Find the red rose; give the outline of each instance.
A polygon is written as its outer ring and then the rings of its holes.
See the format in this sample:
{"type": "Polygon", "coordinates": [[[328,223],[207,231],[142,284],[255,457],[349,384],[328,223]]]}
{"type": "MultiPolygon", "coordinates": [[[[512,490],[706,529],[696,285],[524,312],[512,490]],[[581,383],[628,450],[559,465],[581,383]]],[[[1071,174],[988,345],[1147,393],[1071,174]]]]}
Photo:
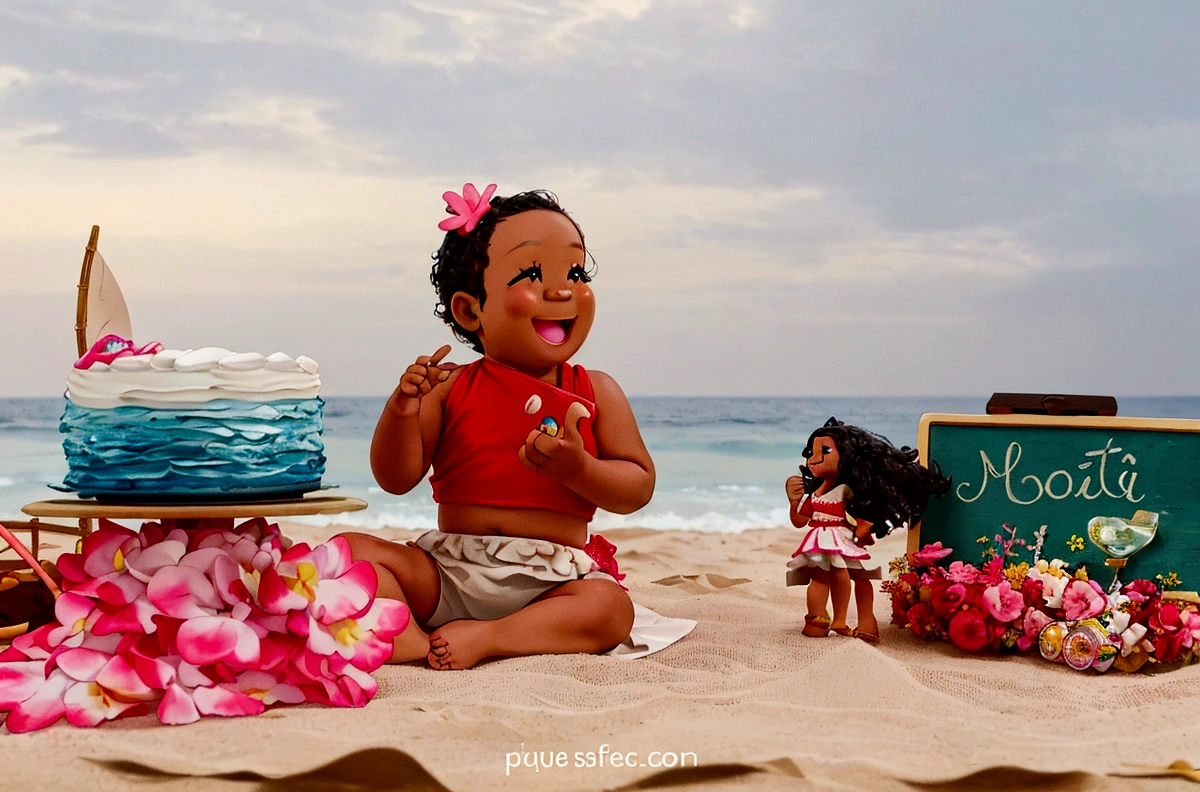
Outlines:
{"type": "Polygon", "coordinates": [[[1185,636],[1184,626],[1178,606],[1173,603],[1167,603],[1161,605],[1157,611],[1149,621],[1149,626],[1152,631],[1151,641],[1154,647],[1155,657],[1161,662],[1168,663],[1178,659],[1183,650],[1183,643],[1185,636]]]}
{"type": "Polygon", "coordinates": [[[1027,607],[1040,607],[1043,602],[1043,584],[1041,580],[1036,578],[1028,577],[1024,580],[1021,588],[1021,592],[1024,602],[1027,607]]]}
{"type": "Polygon", "coordinates": [[[1166,633],[1155,633],[1151,642],[1153,646],[1155,658],[1161,663],[1169,663],[1178,660],[1183,651],[1183,633],[1166,633]]]}
{"type": "Polygon", "coordinates": [[[985,627],[988,638],[988,644],[994,649],[998,649],[1004,636],[1011,625],[989,617],[985,621],[985,627]]]}
{"type": "Polygon", "coordinates": [[[938,616],[944,619],[949,618],[961,605],[965,598],[967,589],[963,584],[950,582],[944,579],[940,579],[931,586],[931,594],[930,603],[938,616]]]}
{"type": "Polygon", "coordinates": [[[908,628],[919,638],[923,639],[927,638],[928,626],[935,620],[932,612],[928,605],[923,603],[919,603],[908,610],[906,616],[908,628]]]}
{"type": "Polygon", "coordinates": [[[1127,584],[1122,588],[1121,593],[1127,596],[1132,600],[1137,603],[1157,597],[1159,592],[1156,584],[1148,579],[1137,579],[1127,584]]]}
{"type": "Polygon", "coordinates": [[[968,651],[979,651],[988,645],[991,640],[987,626],[981,612],[973,609],[963,609],[954,615],[949,624],[948,633],[952,642],[961,649],[968,651]]]}

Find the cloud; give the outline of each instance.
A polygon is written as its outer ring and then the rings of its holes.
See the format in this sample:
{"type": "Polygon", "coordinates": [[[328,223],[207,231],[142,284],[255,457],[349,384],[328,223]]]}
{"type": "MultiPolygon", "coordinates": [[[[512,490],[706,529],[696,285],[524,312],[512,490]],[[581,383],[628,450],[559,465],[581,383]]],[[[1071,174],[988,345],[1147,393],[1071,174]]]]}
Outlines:
{"type": "Polygon", "coordinates": [[[32,75],[28,71],[12,65],[6,64],[0,64],[0,97],[6,91],[19,87],[28,83],[32,75]]]}
{"type": "MultiPolygon", "coordinates": [[[[602,314],[585,354],[603,367],[627,367],[635,392],[791,391],[986,387],[990,377],[1094,380],[1096,364],[1142,371],[1151,345],[1179,388],[1200,387],[1200,369],[1166,323],[1185,322],[1190,270],[1200,253],[1192,227],[1200,207],[1200,97],[1186,80],[1200,70],[1200,54],[1177,40],[1198,18],[1187,8],[1091,9],[1084,24],[1075,12],[1040,3],[936,3],[921,10],[841,4],[821,8],[764,0],[640,0],[325,2],[188,0],[161,6],[100,0],[9,0],[0,11],[0,214],[0,276],[17,295],[69,293],[87,228],[100,223],[104,248],[128,295],[166,321],[181,311],[180,289],[198,304],[219,293],[274,294],[319,318],[323,299],[337,317],[292,328],[326,344],[322,331],[352,349],[385,331],[426,346],[447,334],[430,315],[429,252],[436,246],[441,192],[467,181],[500,183],[501,194],[536,187],[554,188],[583,227],[600,267],[597,285],[602,314]],[[1151,307],[1151,319],[1119,325],[1096,317],[1132,301],[1151,307]],[[709,376],[748,361],[766,374],[731,384],[709,376]],[[1064,360],[1052,348],[1067,337],[1095,361],[1064,360]],[[812,379],[804,367],[813,353],[836,373],[812,379]],[[938,349],[958,362],[947,374],[938,349]]],[[[276,338],[248,296],[233,309],[248,340],[276,338]]],[[[346,368],[359,393],[391,386],[365,363],[346,368]]]]}
{"type": "Polygon", "coordinates": [[[1061,155],[1063,161],[1092,171],[1102,176],[1118,175],[1145,192],[1173,196],[1200,193],[1200,118],[1158,124],[1120,124],[1098,129],[1085,129],[1064,142],[1061,155]]]}

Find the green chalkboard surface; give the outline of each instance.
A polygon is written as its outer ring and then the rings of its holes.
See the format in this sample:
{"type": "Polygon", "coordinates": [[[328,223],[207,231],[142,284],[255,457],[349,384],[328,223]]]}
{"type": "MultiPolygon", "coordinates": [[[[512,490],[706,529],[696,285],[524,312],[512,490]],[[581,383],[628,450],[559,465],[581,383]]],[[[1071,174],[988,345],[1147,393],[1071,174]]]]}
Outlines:
{"type": "Polygon", "coordinates": [[[1144,418],[926,414],[922,417],[918,434],[921,462],[935,461],[953,482],[949,494],[930,500],[922,523],[909,533],[909,551],[938,540],[955,551],[947,560],[980,561],[983,547],[977,540],[984,536],[992,539],[1004,523],[1017,527],[1017,536],[1033,544],[1034,532],[1046,525],[1043,557],[1086,564],[1092,575],[1106,586],[1113,572],[1105,567],[1106,554],[1089,539],[1089,524],[1096,518],[1125,529],[1120,521],[1132,522],[1144,540],[1147,513],[1157,514],[1157,529],[1148,543],[1129,558],[1120,578],[1127,580],[1176,572],[1184,590],[1200,589],[1200,421],[1144,418]],[[1069,545],[1072,535],[1084,539],[1083,550],[1073,551],[1069,545]]]}

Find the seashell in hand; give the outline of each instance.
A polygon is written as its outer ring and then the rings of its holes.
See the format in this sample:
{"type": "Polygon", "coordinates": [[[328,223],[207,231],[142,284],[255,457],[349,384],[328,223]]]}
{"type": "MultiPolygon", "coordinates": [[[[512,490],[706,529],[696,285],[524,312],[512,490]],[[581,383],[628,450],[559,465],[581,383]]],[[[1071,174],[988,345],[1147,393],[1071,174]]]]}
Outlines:
{"type": "Polygon", "coordinates": [[[534,394],[526,401],[524,408],[525,413],[531,415],[535,414],[540,411],[542,405],[542,401],[539,395],[534,394]]]}

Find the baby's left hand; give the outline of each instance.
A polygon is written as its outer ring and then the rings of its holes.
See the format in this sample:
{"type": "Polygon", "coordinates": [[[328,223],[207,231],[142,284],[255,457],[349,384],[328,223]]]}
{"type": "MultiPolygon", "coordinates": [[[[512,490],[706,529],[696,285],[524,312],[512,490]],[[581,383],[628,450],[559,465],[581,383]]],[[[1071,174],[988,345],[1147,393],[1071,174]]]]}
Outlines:
{"type": "Polygon", "coordinates": [[[543,426],[531,431],[527,437],[525,444],[518,452],[521,463],[526,467],[561,483],[578,476],[587,455],[578,427],[579,421],[591,415],[584,405],[575,401],[568,407],[559,437],[551,437],[543,426]]]}

